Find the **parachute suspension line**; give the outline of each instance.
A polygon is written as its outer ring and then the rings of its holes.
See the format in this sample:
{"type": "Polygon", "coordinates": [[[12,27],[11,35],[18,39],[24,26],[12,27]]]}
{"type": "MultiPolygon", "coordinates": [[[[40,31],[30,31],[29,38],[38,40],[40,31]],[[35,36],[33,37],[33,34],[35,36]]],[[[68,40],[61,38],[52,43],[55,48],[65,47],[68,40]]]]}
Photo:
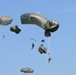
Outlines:
{"type": "Polygon", "coordinates": [[[33,49],[35,45],[36,40],[32,38],[30,38],[32,41],[32,48],[30,49],[33,49]]]}
{"type": "Polygon", "coordinates": [[[48,47],[47,51],[48,61],[49,64],[51,59],[50,54],[50,48],[51,44],[50,46],[51,39],[52,38],[48,37],[48,45],[47,49],[48,47]]]}
{"type": "Polygon", "coordinates": [[[2,35],[5,40],[5,35],[3,31],[2,35]]]}
{"type": "Polygon", "coordinates": [[[48,37],[48,45],[47,50],[48,58],[50,58],[50,48],[51,44],[50,46],[51,42],[50,44],[51,38],[52,37],[48,37]]]}

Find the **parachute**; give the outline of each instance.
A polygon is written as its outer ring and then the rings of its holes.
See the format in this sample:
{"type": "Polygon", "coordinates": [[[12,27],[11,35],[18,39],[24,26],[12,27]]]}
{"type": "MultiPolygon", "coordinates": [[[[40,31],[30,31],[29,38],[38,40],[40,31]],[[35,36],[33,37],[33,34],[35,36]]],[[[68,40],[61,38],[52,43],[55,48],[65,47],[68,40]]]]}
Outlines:
{"type": "Polygon", "coordinates": [[[20,17],[21,21],[21,24],[34,24],[40,27],[45,30],[44,36],[45,35],[46,37],[50,37],[51,36],[51,32],[55,32],[59,27],[59,23],[55,20],[49,20],[43,15],[39,13],[24,13],[26,14],[22,14],[20,17]]]}
{"type": "Polygon", "coordinates": [[[44,43],[46,41],[43,39],[40,41],[44,43]]]}
{"type": "Polygon", "coordinates": [[[7,16],[0,16],[0,24],[5,26],[11,23],[13,19],[11,17],[7,16]]]}
{"type": "Polygon", "coordinates": [[[19,71],[26,73],[33,73],[35,71],[31,68],[23,68],[19,71]]]}
{"type": "Polygon", "coordinates": [[[48,61],[49,63],[51,59],[51,58],[49,56],[48,61]]]}
{"type": "Polygon", "coordinates": [[[40,45],[38,50],[41,54],[44,53],[46,54],[47,52],[47,50],[43,45],[42,43],[41,46],[40,45]]]}
{"type": "Polygon", "coordinates": [[[32,40],[32,48],[30,49],[33,49],[35,45],[35,43],[33,42],[37,41],[33,38],[29,38],[32,40]]]}
{"type": "Polygon", "coordinates": [[[16,34],[20,33],[21,29],[19,29],[17,25],[13,25],[15,26],[10,27],[10,31],[17,33],[16,34]]]}

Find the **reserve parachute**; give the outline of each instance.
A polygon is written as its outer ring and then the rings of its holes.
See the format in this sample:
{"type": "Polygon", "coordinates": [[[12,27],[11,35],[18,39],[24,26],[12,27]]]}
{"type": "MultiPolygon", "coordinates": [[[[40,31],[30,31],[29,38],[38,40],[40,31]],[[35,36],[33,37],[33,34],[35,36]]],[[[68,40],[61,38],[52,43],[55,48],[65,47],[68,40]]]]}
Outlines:
{"type": "Polygon", "coordinates": [[[16,25],[10,27],[10,31],[17,33],[16,34],[20,33],[21,29],[16,25]]]}

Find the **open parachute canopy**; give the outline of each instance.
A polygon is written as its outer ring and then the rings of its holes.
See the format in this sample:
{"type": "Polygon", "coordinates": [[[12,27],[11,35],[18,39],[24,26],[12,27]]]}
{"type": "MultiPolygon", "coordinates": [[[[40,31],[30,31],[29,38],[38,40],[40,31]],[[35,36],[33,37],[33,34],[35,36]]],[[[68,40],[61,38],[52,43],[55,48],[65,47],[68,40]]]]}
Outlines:
{"type": "Polygon", "coordinates": [[[22,14],[20,17],[22,25],[23,24],[34,24],[44,29],[45,31],[44,35],[47,37],[50,37],[51,36],[51,32],[55,32],[59,27],[59,23],[55,20],[49,20],[43,15],[39,13],[24,13],[26,14],[22,14]]]}
{"type": "Polygon", "coordinates": [[[23,68],[19,70],[22,72],[27,73],[33,73],[35,71],[31,68],[23,68]]]}
{"type": "Polygon", "coordinates": [[[0,24],[6,26],[6,25],[11,24],[11,23],[13,19],[11,17],[7,16],[0,16],[0,24]]]}

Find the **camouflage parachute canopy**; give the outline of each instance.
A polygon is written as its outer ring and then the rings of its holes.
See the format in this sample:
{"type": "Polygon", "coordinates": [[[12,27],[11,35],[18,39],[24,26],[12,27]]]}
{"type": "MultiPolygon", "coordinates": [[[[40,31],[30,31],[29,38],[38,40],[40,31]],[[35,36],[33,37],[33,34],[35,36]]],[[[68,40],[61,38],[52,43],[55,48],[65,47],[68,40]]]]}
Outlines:
{"type": "Polygon", "coordinates": [[[35,71],[31,68],[23,68],[19,70],[22,72],[27,73],[33,73],[35,71]]]}
{"type": "Polygon", "coordinates": [[[51,35],[50,31],[51,32],[55,32],[59,27],[59,23],[55,20],[49,20],[43,15],[37,12],[38,13],[27,13],[23,14],[20,16],[21,22],[21,24],[33,24],[38,26],[44,29],[45,31],[44,35],[47,37],[50,37],[51,35]]]}
{"type": "Polygon", "coordinates": [[[0,23],[1,25],[5,25],[5,26],[9,24],[11,24],[11,23],[13,19],[11,17],[7,16],[0,16],[0,23]]]}

